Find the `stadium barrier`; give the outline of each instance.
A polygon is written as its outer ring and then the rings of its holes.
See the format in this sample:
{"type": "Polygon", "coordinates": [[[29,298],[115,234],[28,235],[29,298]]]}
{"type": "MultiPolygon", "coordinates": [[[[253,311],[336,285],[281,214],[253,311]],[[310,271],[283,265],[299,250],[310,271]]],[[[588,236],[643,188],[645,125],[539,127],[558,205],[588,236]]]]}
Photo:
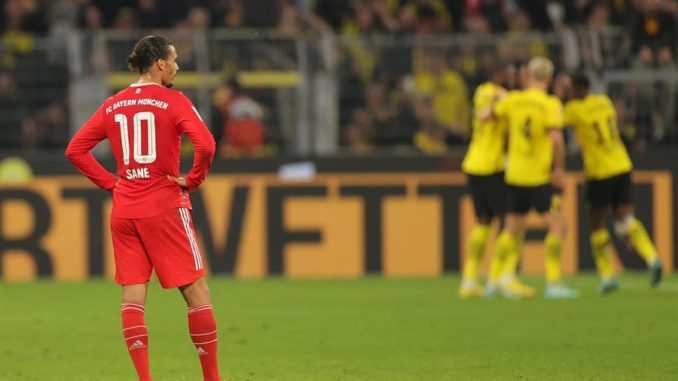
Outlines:
{"type": "MultiPolygon", "coordinates": [[[[465,240],[474,220],[472,204],[465,187],[465,175],[457,170],[459,158],[402,158],[323,159],[316,161],[317,173],[308,180],[283,180],[276,172],[284,160],[266,159],[254,161],[219,161],[203,188],[191,195],[201,250],[211,273],[255,278],[273,275],[292,277],[355,277],[373,273],[388,276],[434,276],[458,270],[462,266],[465,240]]],[[[108,226],[111,198],[109,193],[95,188],[66,165],[53,163],[33,166],[37,176],[27,183],[0,186],[0,268],[3,281],[33,280],[37,277],[52,277],[59,280],[80,280],[95,276],[113,277],[114,269],[108,226]]],[[[648,159],[634,175],[636,214],[646,223],[669,273],[673,268],[676,237],[673,177],[678,171],[678,161],[659,156],[648,159]]],[[[564,271],[569,274],[594,267],[588,246],[588,230],[583,192],[583,175],[579,172],[569,172],[564,191],[563,206],[569,227],[564,249],[564,271]]],[[[522,269],[527,274],[541,274],[543,268],[542,239],[546,233],[537,218],[531,218],[522,269]]],[[[615,242],[619,267],[643,268],[642,260],[628,253],[619,241],[615,242]]]]}

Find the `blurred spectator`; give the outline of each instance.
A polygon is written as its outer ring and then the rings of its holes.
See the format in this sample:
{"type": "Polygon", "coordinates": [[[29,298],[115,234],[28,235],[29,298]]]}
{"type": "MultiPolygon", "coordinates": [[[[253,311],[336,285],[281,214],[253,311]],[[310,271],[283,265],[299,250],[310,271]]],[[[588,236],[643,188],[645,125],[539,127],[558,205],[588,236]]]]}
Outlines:
{"type": "Polygon", "coordinates": [[[659,65],[667,65],[672,63],[674,53],[673,51],[676,42],[675,35],[676,31],[675,26],[674,16],[665,9],[661,0],[643,0],[641,5],[639,14],[635,18],[632,29],[633,47],[633,51],[638,57],[638,65],[646,66],[659,65]]]}
{"type": "Polygon", "coordinates": [[[125,7],[119,9],[114,22],[114,28],[120,30],[127,30],[132,31],[138,28],[138,23],[136,11],[133,7],[125,7]]]}
{"type": "Polygon", "coordinates": [[[59,33],[64,29],[69,30],[73,29],[77,27],[80,10],[80,5],[78,0],[56,0],[49,14],[50,30],[50,34],[59,33]],[[59,30],[56,33],[55,30],[59,30]]]}
{"type": "Polygon", "coordinates": [[[593,5],[596,0],[573,0],[571,1],[563,1],[563,4],[565,12],[565,23],[572,25],[583,25],[586,23],[587,19],[591,13],[591,9],[593,5]]]}
{"type": "Polygon", "coordinates": [[[11,75],[5,72],[0,73],[0,149],[15,149],[21,146],[21,122],[23,115],[22,104],[19,92],[11,75]]]}
{"type": "Polygon", "coordinates": [[[361,79],[359,63],[351,58],[346,50],[338,48],[335,52],[335,60],[337,64],[339,107],[340,118],[339,122],[342,126],[347,124],[349,116],[352,115],[354,110],[362,106],[365,102],[363,92],[363,83],[361,79]]]}
{"type": "Polygon", "coordinates": [[[344,21],[350,17],[352,9],[349,1],[325,0],[317,0],[314,8],[314,12],[323,19],[335,30],[339,30],[341,27],[344,21]]]}
{"type": "Polygon", "coordinates": [[[452,16],[442,0],[408,0],[401,9],[399,15],[399,19],[402,30],[411,31],[422,34],[439,33],[452,30],[452,16]]]}
{"type": "MultiPolygon", "coordinates": [[[[502,32],[507,30],[507,23],[503,11],[504,7],[502,4],[504,0],[483,0],[482,5],[481,12],[487,20],[489,28],[492,32],[502,32]]],[[[479,16],[476,7],[469,9],[468,7],[466,12],[471,12],[470,17],[479,16]]],[[[467,0],[467,4],[470,2],[478,0],[467,0]]]]}
{"type": "MultiPolygon", "coordinates": [[[[104,26],[106,28],[114,26],[114,22],[118,16],[121,9],[126,8],[133,9],[136,4],[136,0],[89,0],[82,2],[86,6],[94,6],[101,14],[104,26]]],[[[174,3],[173,2],[166,2],[168,3],[174,3]]]]}
{"type": "Polygon", "coordinates": [[[433,119],[446,128],[450,136],[466,136],[469,132],[469,93],[464,78],[455,70],[449,67],[445,53],[434,49],[420,49],[416,56],[420,64],[415,66],[414,78],[416,91],[419,96],[431,97],[433,119]]]}
{"type": "Polygon", "coordinates": [[[212,17],[211,24],[216,27],[238,27],[242,25],[243,21],[243,6],[241,1],[237,0],[211,0],[210,12],[212,17]]]}
{"type": "Polygon", "coordinates": [[[352,152],[357,153],[364,153],[369,151],[373,147],[374,131],[371,118],[366,110],[362,109],[354,109],[351,114],[347,125],[343,131],[343,144],[349,147],[352,152]]]}
{"type": "Polygon", "coordinates": [[[223,132],[219,142],[221,154],[228,156],[258,156],[264,152],[265,134],[265,129],[262,122],[263,116],[263,111],[260,105],[252,99],[243,94],[240,86],[236,79],[229,79],[216,90],[214,96],[214,103],[220,114],[222,120],[223,132]]]}
{"type": "Polygon", "coordinates": [[[507,15],[509,28],[505,41],[500,47],[500,59],[504,62],[527,62],[531,57],[538,56],[549,56],[548,46],[544,43],[542,36],[531,28],[531,23],[530,19],[526,13],[519,9],[509,10],[507,15]]]}
{"type": "Polygon", "coordinates": [[[612,88],[610,94],[619,94],[613,97],[613,101],[618,114],[618,123],[621,136],[630,149],[640,151],[645,150],[649,143],[653,143],[655,139],[654,133],[655,125],[658,121],[656,112],[650,103],[650,99],[643,95],[641,90],[642,86],[633,82],[617,85],[612,88]]]}
{"type": "Polygon", "coordinates": [[[20,0],[8,0],[4,2],[2,18],[0,22],[3,31],[14,31],[21,30],[22,24],[23,12],[23,8],[20,0]]]}
{"type": "Polygon", "coordinates": [[[609,6],[602,2],[597,2],[592,4],[590,8],[590,12],[586,20],[586,25],[589,30],[598,30],[604,27],[609,25],[611,15],[611,11],[609,6]]]}
{"type": "Polygon", "coordinates": [[[351,68],[360,78],[366,84],[372,81],[374,72],[378,57],[381,53],[377,46],[373,46],[372,41],[373,34],[379,34],[388,32],[388,25],[375,13],[371,3],[365,0],[354,1],[352,9],[355,15],[355,19],[349,20],[342,26],[341,32],[343,36],[350,38],[346,45],[346,50],[350,53],[350,58],[353,62],[351,68]],[[359,39],[352,38],[353,37],[359,37],[359,39]]]}
{"type": "Polygon", "coordinates": [[[209,28],[210,24],[210,18],[209,11],[203,7],[197,6],[190,8],[187,16],[186,23],[188,28],[194,31],[205,31],[209,28]]]}
{"type": "Polygon", "coordinates": [[[141,28],[149,29],[150,28],[165,28],[171,26],[171,19],[167,17],[167,15],[162,13],[162,7],[160,7],[157,0],[138,0],[137,4],[139,24],[141,28]]]}
{"type": "Polygon", "coordinates": [[[385,84],[378,82],[373,82],[367,86],[366,93],[366,108],[371,118],[377,127],[377,130],[388,128],[392,123],[394,116],[394,111],[391,106],[387,103],[387,90],[385,84]]]}
{"type": "Polygon", "coordinates": [[[85,5],[80,11],[79,23],[80,27],[90,32],[98,31],[104,27],[104,22],[103,15],[99,8],[92,5],[85,5]]]}
{"type": "Polygon", "coordinates": [[[416,118],[419,124],[419,129],[414,136],[413,142],[415,147],[426,154],[442,154],[446,152],[447,148],[447,132],[446,127],[439,122],[436,118],[433,99],[430,96],[422,95],[416,104],[416,118]]]}
{"type": "Polygon", "coordinates": [[[491,31],[489,23],[487,19],[482,15],[473,15],[465,19],[464,25],[466,31],[475,35],[487,35],[491,31]]]}
{"type": "Polygon", "coordinates": [[[398,91],[390,92],[386,84],[377,81],[368,85],[366,92],[366,110],[372,122],[373,130],[373,142],[378,145],[386,145],[411,144],[411,134],[408,134],[407,127],[400,124],[397,118],[402,107],[407,107],[396,98],[398,91]]]}
{"type": "Polygon", "coordinates": [[[274,28],[277,26],[280,16],[280,5],[279,0],[258,0],[254,1],[250,0],[237,0],[240,2],[243,9],[243,15],[242,26],[249,28],[274,28]]]}
{"type": "Polygon", "coordinates": [[[377,2],[369,0],[355,0],[352,4],[352,17],[345,19],[341,29],[341,33],[347,36],[376,34],[394,32],[398,30],[398,24],[381,2],[377,2]]]}
{"type": "Polygon", "coordinates": [[[632,1],[600,0],[576,0],[572,1],[564,1],[561,3],[565,12],[565,23],[577,26],[582,25],[595,26],[601,26],[608,23],[622,25],[628,23],[632,10],[631,5],[632,1]]]}
{"type": "Polygon", "coordinates": [[[34,116],[24,119],[22,128],[23,132],[23,148],[29,150],[48,149],[52,149],[64,147],[68,141],[69,133],[69,127],[67,115],[64,106],[57,102],[53,102],[46,108],[38,111],[34,116]]]}
{"type": "Polygon", "coordinates": [[[531,25],[539,31],[546,31],[554,29],[547,9],[549,1],[547,0],[507,0],[507,2],[514,1],[522,12],[524,12],[529,19],[531,25]]]}
{"type": "Polygon", "coordinates": [[[5,31],[20,31],[40,35],[46,34],[49,28],[47,22],[46,14],[40,4],[35,0],[6,0],[3,5],[0,15],[0,30],[5,31]]]}
{"type": "Polygon", "coordinates": [[[287,0],[283,0],[281,7],[281,16],[278,23],[278,29],[284,36],[298,36],[302,32],[303,16],[301,11],[297,9],[297,8],[293,1],[287,0]]]}
{"type": "Polygon", "coordinates": [[[41,144],[41,148],[54,149],[66,146],[69,135],[69,127],[67,113],[64,105],[56,101],[51,103],[48,107],[39,113],[37,120],[42,131],[43,138],[41,144]]]}
{"type": "Polygon", "coordinates": [[[285,36],[293,37],[302,35],[306,28],[307,27],[314,31],[330,32],[331,28],[319,17],[314,13],[299,9],[293,0],[281,0],[281,13],[278,25],[278,31],[282,33],[285,36]]]}

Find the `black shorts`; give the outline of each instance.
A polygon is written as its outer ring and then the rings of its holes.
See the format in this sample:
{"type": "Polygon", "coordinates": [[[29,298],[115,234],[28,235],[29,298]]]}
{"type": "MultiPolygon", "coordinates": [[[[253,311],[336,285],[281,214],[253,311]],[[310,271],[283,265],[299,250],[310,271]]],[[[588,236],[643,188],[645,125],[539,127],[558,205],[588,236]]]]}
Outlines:
{"type": "Polygon", "coordinates": [[[560,192],[549,184],[540,186],[530,187],[507,185],[506,208],[507,213],[525,214],[534,209],[541,214],[545,213],[552,209],[559,208],[560,192]]]}
{"type": "Polygon", "coordinates": [[[502,216],[504,209],[505,191],[504,172],[483,176],[472,175],[468,174],[468,186],[473,200],[475,212],[478,218],[486,218],[490,219],[494,217],[502,216]]]}
{"type": "Polygon", "coordinates": [[[610,178],[601,180],[587,180],[586,187],[586,195],[589,206],[596,208],[605,208],[609,206],[628,205],[632,204],[632,187],[631,172],[627,172],[622,174],[614,176],[610,178]]]}

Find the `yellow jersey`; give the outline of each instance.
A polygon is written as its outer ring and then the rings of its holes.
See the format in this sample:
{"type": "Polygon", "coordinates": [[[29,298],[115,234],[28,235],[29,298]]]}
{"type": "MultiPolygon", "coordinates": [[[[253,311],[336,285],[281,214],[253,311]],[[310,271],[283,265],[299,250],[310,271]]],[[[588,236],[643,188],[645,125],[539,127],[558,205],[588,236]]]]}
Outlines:
{"type": "Polygon", "coordinates": [[[567,102],[564,113],[565,125],[573,128],[578,142],[581,148],[586,177],[595,180],[606,179],[632,170],[632,164],[626,149],[620,137],[617,127],[617,116],[613,105],[608,96],[600,94],[590,94],[583,99],[567,102]]]}
{"type": "Polygon", "coordinates": [[[472,137],[462,165],[463,171],[472,175],[483,176],[503,172],[505,163],[506,123],[502,120],[493,119],[485,122],[480,120],[480,115],[481,111],[488,107],[492,102],[501,92],[505,91],[502,87],[490,82],[479,85],[473,97],[474,109],[472,137]]]}
{"type": "Polygon", "coordinates": [[[519,91],[512,91],[494,106],[494,115],[500,120],[505,120],[508,126],[509,137],[508,156],[505,179],[507,183],[511,185],[529,187],[545,185],[550,182],[552,164],[553,160],[553,147],[548,131],[552,129],[563,129],[563,114],[561,101],[557,98],[537,89],[528,89],[519,91]]]}

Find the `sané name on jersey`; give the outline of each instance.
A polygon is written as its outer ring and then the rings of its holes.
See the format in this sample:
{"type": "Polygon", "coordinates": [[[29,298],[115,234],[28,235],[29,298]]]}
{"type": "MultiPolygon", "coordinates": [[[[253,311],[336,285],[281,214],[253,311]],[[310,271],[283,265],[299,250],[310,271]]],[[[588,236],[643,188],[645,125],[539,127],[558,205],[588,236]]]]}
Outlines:
{"type": "Polygon", "coordinates": [[[135,179],[149,179],[150,177],[149,171],[148,167],[142,167],[144,168],[126,169],[126,179],[130,180],[135,179]]]}

